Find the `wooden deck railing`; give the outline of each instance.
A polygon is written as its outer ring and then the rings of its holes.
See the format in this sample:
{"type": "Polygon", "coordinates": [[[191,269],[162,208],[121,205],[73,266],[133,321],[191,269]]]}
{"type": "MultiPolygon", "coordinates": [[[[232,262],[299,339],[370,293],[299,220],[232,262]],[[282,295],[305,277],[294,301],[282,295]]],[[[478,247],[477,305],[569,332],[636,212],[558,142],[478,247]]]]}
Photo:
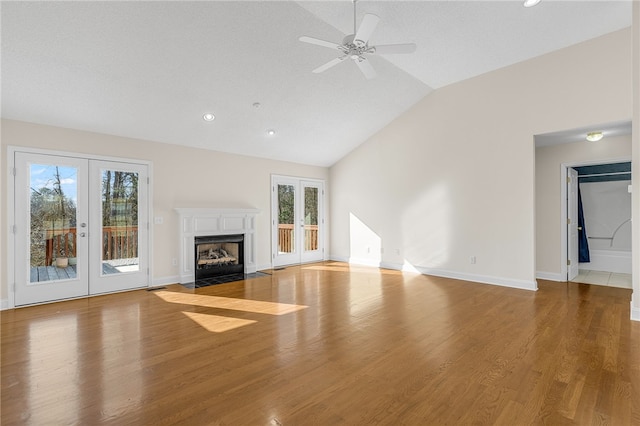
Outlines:
{"type": "MultiPolygon", "coordinates": [[[[284,253],[289,253],[293,252],[294,246],[294,224],[278,224],[278,242],[279,252],[284,253]]],[[[304,250],[307,251],[318,250],[318,225],[305,225],[304,228],[305,235],[304,236],[304,250]]]]}
{"type": "MultiPolygon", "coordinates": [[[[102,228],[102,260],[108,260],[138,257],[138,226],[109,226],[102,228]]],[[[54,236],[54,232],[47,231],[46,248],[46,265],[50,265],[54,259],[61,256],[72,257],[76,257],[77,228],[69,228],[54,236]]]]}

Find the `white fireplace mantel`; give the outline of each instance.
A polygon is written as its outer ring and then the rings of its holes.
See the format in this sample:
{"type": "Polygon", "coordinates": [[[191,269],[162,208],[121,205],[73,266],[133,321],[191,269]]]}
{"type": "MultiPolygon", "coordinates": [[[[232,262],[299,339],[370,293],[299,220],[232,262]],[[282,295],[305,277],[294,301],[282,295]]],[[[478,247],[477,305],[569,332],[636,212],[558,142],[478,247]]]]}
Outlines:
{"type": "Polygon", "coordinates": [[[255,217],[261,210],[244,208],[175,208],[179,215],[180,251],[179,272],[180,283],[189,283],[195,280],[194,266],[195,262],[194,247],[194,238],[199,236],[244,234],[244,262],[245,274],[257,272],[256,251],[256,232],[255,217]]]}

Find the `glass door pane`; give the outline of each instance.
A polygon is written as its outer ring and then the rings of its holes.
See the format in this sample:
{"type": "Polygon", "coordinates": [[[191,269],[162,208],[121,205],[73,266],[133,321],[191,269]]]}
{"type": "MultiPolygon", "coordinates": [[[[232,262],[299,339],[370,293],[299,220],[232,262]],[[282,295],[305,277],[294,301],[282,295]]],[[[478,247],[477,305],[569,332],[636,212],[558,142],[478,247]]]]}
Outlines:
{"type": "Polygon", "coordinates": [[[76,167],[62,166],[51,164],[31,164],[29,168],[30,184],[30,282],[65,280],[71,278],[76,278],[77,243],[76,234],[76,210],[78,171],[76,167]]]}
{"type": "Polygon", "coordinates": [[[277,184],[278,192],[278,254],[287,254],[294,253],[296,249],[295,214],[295,186],[286,184],[277,184]]]}
{"type": "Polygon", "coordinates": [[[101,230],[101,274],[106,275],[139,271],[138,242],[138,186],[139,176],[137,172],[110,170],[103,170],[101,176],[102,211],[101,218],[102,225],[101,230]]]}
{"type": "Polygon", "coordinates": [[[318,188],[305,186],[304,191],[304,251],[313,251],[318,250],[318,188]]]}

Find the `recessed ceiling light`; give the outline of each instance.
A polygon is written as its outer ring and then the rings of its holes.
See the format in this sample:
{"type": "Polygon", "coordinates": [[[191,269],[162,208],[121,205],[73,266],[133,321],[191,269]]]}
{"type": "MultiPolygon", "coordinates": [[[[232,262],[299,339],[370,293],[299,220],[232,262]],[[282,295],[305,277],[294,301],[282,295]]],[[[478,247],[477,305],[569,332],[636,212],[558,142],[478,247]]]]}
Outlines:
{"type": "Polygon", "coordinates": [[[266,132],[268,136],[274,136],[276,133],[276,131],[272,129],[268,129],[270,130],[266,130],[268,131],[266,132]]]}
{"type": "Polygon", "coordinates": [[[203,115],[203,119],[206,121],[213,121],[215,119],[215,115],[211,113],[206,113],[203,115]]]}
{"type": "Polygon", "coordinates": [[[535,6],[541,2],[541,0],[524,0],[523,6],[528,8],[531,7],[535,6]]]}
{"type": "Polygon", "coordinates": [[[596,132],[591,132],[587,133],[586,139],[587,141],[596,142],[602,139],[604,135],[603,134],[602,132],[598,131],[596,132]]]}

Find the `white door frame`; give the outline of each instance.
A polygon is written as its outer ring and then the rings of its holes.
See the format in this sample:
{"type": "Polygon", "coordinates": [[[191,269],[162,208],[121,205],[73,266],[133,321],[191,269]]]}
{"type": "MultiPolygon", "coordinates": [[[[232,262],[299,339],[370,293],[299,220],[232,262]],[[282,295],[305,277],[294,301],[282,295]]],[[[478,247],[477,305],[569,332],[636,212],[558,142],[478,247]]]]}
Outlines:
{"type": "Polygon", "coordinates": [[[579,214],[578,210],[579,200],[579,186],[578,171],[573,168],[567,168],[567,197],[566,201],[567,209],[567,275],[567,282],[572,280],[579,274],[579,255],[580,251],[579,246],[579,214]]]}
{"type": "Polygon", "coordinates": [[[150,271],[147,286],[151,286],[152,282],[151,270],[153,272],[153,227],[151,226],[153,214],[153,165],[152,161],[115,157],[103,156],[65,151],[49,150],[28,147],[14,146],[7,146],[6,169],[8,175],[6,181],[7,207],[6,215],[7,219],[7,262],[8,272],[7,276],[8,284],[7,304],[6,308],[10,309],[15,307],[15,287],[16,283],[15,268],[15,246],[16,242],[15,233],[15,210],[16,204],[15,183],[15,153],[19,152],[58,156],[64,156],[96,160],[137,163],[148,167],[149,186],[148,203],[149,207],[146,219],[148,224],[148,254],[149,258],[148,265],[150,271]]]}
{"type": "MultiPolygon", "coordinates": [[[[325,239],[327,223],[326,216],[326,202],[325,204],[326,183],[323,179],[300,177],[296,177],[271,174],[271,195],[271,258],[270,262],[272,268],[276,267],[275,261],[278,251],[277,228],[277,202],[275,194],[275,187],[278,182],[288,182],[296,186],[296,191],[300,191],[304,182],[318,184],[321,189],[319,204],[319,212],[322,216],[318,218],[320,224],[318,237],[319,247],[321,251],[321,260],[326,260],[325,239]]],[[[299,247],[303,250],[299,254],[299,259],[294,264],[298,264],[306,262],[314,262],[319,260],[313,260],[305,259],[303,247],[299,247]]],[[[297,204],[295,208],[298,215],[298,206],[297,204]]]]}
{"type": "Polygon", "coordinates": [[[560,168],[561,207],[560,212],[560,233],[561,237],[560,252],[560,263],[561,267],[560,276],[562,281],[564,281],[568,278],[567,255],[568,246],[567,223],[567,186],[568,168],[605,164],[625,162],[631,162],[631,157],[621,157],[619,158],[569,162],[561,163],[560,168]]]}

